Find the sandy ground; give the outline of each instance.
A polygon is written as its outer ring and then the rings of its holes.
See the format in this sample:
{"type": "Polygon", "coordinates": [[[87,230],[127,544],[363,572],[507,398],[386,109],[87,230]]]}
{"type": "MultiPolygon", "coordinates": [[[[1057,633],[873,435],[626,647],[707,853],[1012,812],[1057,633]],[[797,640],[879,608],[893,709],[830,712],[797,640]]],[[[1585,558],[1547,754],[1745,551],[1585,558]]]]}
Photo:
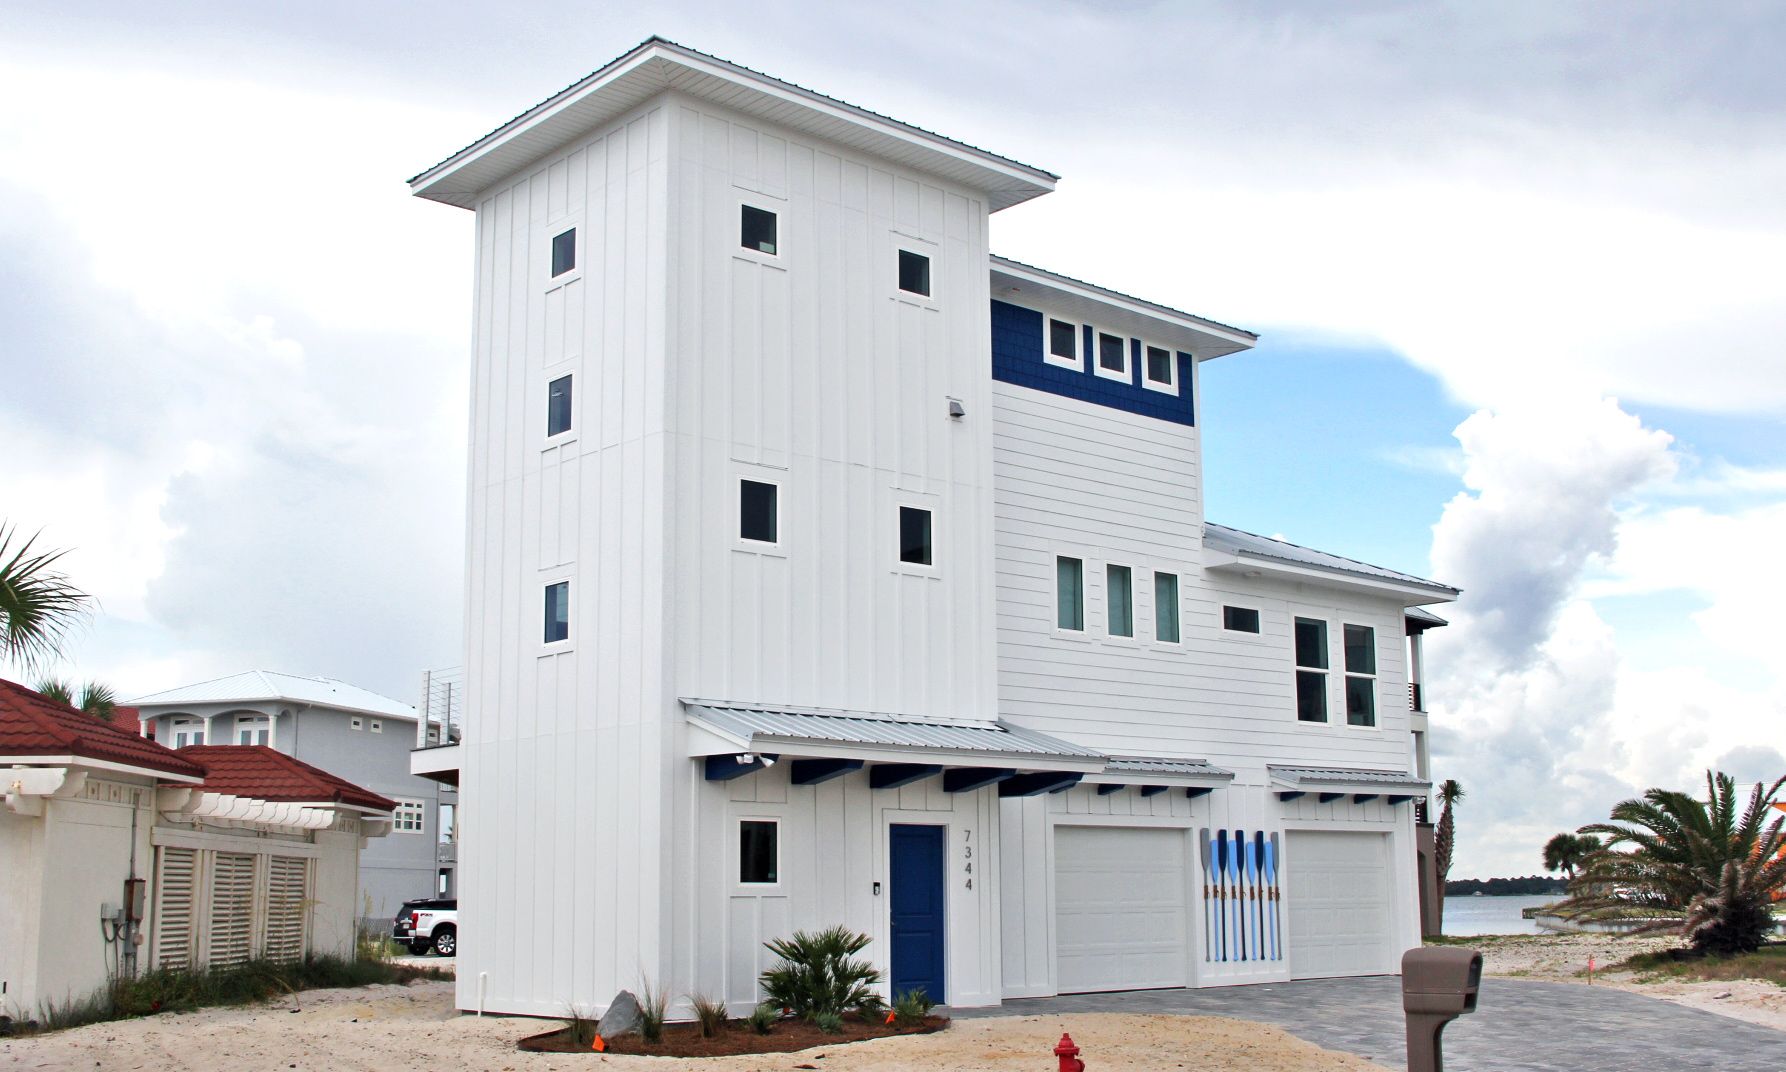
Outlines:
{"type": "MultiPolygon", "coordinates": [[[[287,1003],[243,1009],[217,1009],[92,1026],[35,1038],[0,1041],[0,1070],[96,1070],[128,1072],[260,1072],[264,1070],[376,1070],[380,1072],[449,1072],[601,1069],[606,1072],[683,1067],[686,1063],[656,1058],[519,1053],[517,1039],[554,1025],[536,1020],[456,1015],[450,982],[303,992],[299,1011],[287,1003]]],[[[1369,1072],[1383,1067],[1358,1057],[1322,1049],[1271,1027],[1224,1018],[1101,1014],[961,1020],[939,1034],[876,1041],[784,1054],[708,1059],[699,1066],[718,1071],[821,1069],[825,1072],[909,1072],[913,1069],[953,1069],[989,1072],[1032,1072],[1056,1067],[1052,1050],[1063,1030],[1072,1033],[1091,1069],[1103,1070],[1246,1070],[1250,1072],[1369,1072]]]]}
{"type": "Polygon", "coordinates": [[[1606,973],[1604,967],[1640,953],[1663,950],[1678,944],[1678,939],[1667,937],[1625,938],[1605,935],[1549,934],[1530,936],[1498,936],[1485,938],[1474,946],[1484,952],[1484,972],[1488,975],[1586,984],[1588,960],[1592,955],[1596,968],[1592,984],[1616,987],[1786,1031],[1786,988],[1760,981],[1692,982],[1670,980],[1647,982],[1630,972],[1606,973]]]}

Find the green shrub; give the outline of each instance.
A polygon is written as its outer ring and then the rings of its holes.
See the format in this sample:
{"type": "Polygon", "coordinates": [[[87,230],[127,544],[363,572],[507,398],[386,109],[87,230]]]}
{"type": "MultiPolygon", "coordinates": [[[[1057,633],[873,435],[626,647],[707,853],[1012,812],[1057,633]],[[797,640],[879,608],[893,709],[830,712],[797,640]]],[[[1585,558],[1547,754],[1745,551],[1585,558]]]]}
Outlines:
{"type": "Polygon", "coordinates": [[[781,958],[781,963],[763,973],[760,983],[769,1001],[804,1018],[814,1019],[821,1013],[840,1015],[846,1010],[860,1007],[873,993],[871,986],[880,981],[881,973],[864,960],[852,959],[869,944],[871,938],[839,926],[815,933],[797,931],[792,937],[765,942],[766,948],[781,958]]]}
{"type": "Polygon", "coordinates": [[[873,1024],[878,1024],[884,1021],[888,1012],[886,1003],[878,993],[871,992],[857,1004],[856,1011],[862,1017],[864,1021],[873,1024]]]}
{"type": "Polygon", "coordinates": [[[567,1005],[566,1028],[570,1034],[572,1042],[580,1047],[588,1048],[592,1046],[597,1032],[598,1018],[581,1010],[577,1005],[567,1005]]]}
{"type": "Polygon", "coordinates": [[[923,988],[916,988],[897,995],[892,1006],[897,1024],[902,1027],[911,1027],[920,1025],[935,1006],[935,1002],[930,999],[923,988]]]}
{"type": "Polygon", "coordinates": [[[688,995],[688,999],[703,1038],[713,1038],[729,1019],[728,1011],[724,1002],[714,1000],[703,994],[688,995]]]}
{"type": "Polygon", "coordinates": [[[843,1023],[841,1015],[833,1012],[825,1011],[816,1014],[813,1019],[817,1027],[823,1032],[829,1034],[837,1034],[842,1032],[843,1023]]]}
{"type": "Polygon", "coordinates": [[[745,1021],[754,1033],[761,1035],[767,1035],[771,1032],[780,1015],[780,1010],[771,1003],[763,1003],[754,1008],[745,1021]]]}
{"type": "Polygon", "coordinates": [[[640,1032],[643,1039],[648,1042],[656,1042],[661,1040],[668,1002],[668,991],[654,987],[647,978],[642,983],[638,1001],[640,1009],[640,1032]]]}

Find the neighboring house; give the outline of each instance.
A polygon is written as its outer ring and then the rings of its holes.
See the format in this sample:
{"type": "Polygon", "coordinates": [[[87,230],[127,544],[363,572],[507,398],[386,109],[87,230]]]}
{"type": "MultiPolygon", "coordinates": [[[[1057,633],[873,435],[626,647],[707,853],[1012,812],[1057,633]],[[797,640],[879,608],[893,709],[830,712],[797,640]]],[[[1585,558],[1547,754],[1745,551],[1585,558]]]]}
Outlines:
{"type": "Polygon", "coordinates": [[[1054,175],[655,38],[412,179],[416,195],[476,212],[465,684],[461,742],[417,751],[412,766],[462,783],[460,1006],[553,1016],[649,980],[673,994],[710,993],[742,1011],[756,1000],[766,940],[833,923],[864,930],[894,992],[920,987],[954,1006],[992,1006],[1007,997],[1391,972],[1420,935],[1415,807],[1429,789],[1409,685],[1406,609],[1456,597],[1436,582],[1204,522],[1198,367],[1253,345],[1252,333],[988,253],[989,214],[1050,192],[1054,175]]]}
{"type": "Polygon", "coordinates": [[[195,745],[263,745],[336,773],[398,802],[392,835],[370,844],[361,863],[361,916],[371,925],[384,926],[403,901],[436,895],[450,884],[451,860],[443,862],[437,841],[443,790],[434,782],[410,775],[408,758],[418,723],[413,707],[343,682],[264,671],[251,671],[133,699],[145,734],[176,750],[195,745]]]}
{"type": "Polygon", "coordinates": [[[0,1001],[0,1013],[27,1018],[98,991],[114,978],[156,968],[222,967],[259,957],[283,961],[315,953],[354,955],[361,851],[368,838],[382,837],[391,823],[394,802],[266,747],[191,747],[176,752],[8,681],[0,681],[0,1001]]]}

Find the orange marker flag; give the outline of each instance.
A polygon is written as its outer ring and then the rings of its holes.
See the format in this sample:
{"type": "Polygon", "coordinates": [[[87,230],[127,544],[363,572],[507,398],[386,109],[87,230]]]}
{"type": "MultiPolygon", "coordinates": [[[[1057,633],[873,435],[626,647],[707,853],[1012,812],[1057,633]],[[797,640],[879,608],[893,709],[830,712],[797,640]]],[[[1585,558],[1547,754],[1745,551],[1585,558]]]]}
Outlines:
{"type": "Polygon", "coordinates": [[[886,1024],[893,1024],[896,1019],[896,1013],[890,1010],[887,1014],[885,1021],[886,1024]]]}
{"type": "Polygon", "coordinates": [[[598,1034],[593,1036],[592,1051],[597,1052],[605,1052],[607,1046],[604,1039],[598,1034]]]}

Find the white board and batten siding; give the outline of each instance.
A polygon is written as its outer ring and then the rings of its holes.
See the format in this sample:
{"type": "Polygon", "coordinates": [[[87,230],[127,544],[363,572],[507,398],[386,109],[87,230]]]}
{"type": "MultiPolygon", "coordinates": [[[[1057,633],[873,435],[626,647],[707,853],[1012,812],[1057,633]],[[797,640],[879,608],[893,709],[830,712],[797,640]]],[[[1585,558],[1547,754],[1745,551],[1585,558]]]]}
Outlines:
{"type": "MultiPolygon", "coordinates": [[[[466,919],[481,921],[461,942],[459,1004],[506,1012],[560,1014],[568,995],[595,1007],[643,981],[730,997],[760,958],[705,907],[730,903],[723,869],[713,867],[709,809],[737,789],[707,785],[686,747],[679,696],[971,718],[995,714],[988,299],[984,201],[964,190],[671,93],[491,189],[479,203],[468,560],[467,683],[460,896],[466,919]],[[745,549],[737,538],[736,489],[740,476],[779,484],[781,546],[745,549]],[[895,527],[900,504],[933,509],[936,567],[898,568],[895,527]],[[740,204],[777,211],[781,252],[772,259],[739,249],[740,204]],[[895,282],[900,245],[932,255],[933,299],[901,300],[895,282]],[[546,441],[546,384],[572,374],[574,431],[546,441]],[[544,587],[571,583],[570,639],[542,644],[544,587]],[[550,279],[550,239],[577,226],[579,268],[550,279]],[[949,420],[948,397],[961,398],[970,419],[949,420]]],[[[878,911],[851,890],[787,903],[787,928],[829,925],[837,908],[864,920],[878,911]]],[[[950,951],[955,977],[996,1001],[996,973],[950,951]]],[[[948,802],[950,814],[987,807],[983,793],[948,802]]],[[[792,806],[843,790],[791,788],[792,806]]],[[[762,908],[751,942],[780,922],[762,908]]]]}

